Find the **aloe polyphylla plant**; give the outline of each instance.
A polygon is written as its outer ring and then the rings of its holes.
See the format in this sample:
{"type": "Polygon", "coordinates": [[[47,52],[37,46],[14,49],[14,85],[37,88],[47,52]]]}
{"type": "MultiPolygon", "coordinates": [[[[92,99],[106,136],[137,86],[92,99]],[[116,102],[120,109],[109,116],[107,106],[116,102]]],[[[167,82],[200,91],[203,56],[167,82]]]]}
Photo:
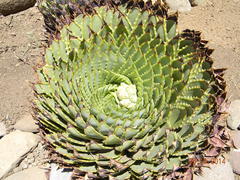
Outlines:
{"type": "Polygon", "coordinates": [[[188,163],[188,155],[195,153],[206,146],[213,115],[217,112],[217,105],[215,99],[221,92],[221,87],[215,79],[210,57],[211,51],[205,47],[206,42],[201,40],[198,32],[187,30],[182,33],[176,31],[176,21],[155,15],[150,11],[144,11],[138,8],[128,8],[121,6],[114,8],[103,6],[94,8],[93,13],[88,15],[80,14],[71,22],[63,27],[60,31],[58,39],[53,40],[50,46],[45,51],[45,64],[38,69],[39,81],[35,86],[36,96],[35,106],[36,110],[36,116],[39,120],[46,139],[58,154],[62,163],[67,164],[84,173],[86,177],[91,178],[142,179],[153,179],[163,174],[171,171],[188,163]]]}

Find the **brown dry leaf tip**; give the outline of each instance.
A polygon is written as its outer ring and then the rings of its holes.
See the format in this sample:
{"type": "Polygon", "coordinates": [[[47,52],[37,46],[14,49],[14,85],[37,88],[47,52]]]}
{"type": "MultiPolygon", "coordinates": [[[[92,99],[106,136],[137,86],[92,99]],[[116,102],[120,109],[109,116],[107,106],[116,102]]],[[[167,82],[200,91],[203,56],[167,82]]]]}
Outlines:
{"type": "Polygon", "coordinates": [[[224,101],[224,98],[220,97],[220,99],[218,99],[218,103],[220,104],[219,107],[218,111],[219,113],[228,115],[228,111],[230,104],[231,103],[227,100],[224,101]]]}
{"type": "Polygon", "coordinates": [[[188,166],[187,164],[186,169],[188,169],[194,167],[194,168],[197,167],[202,166],[202,163],[203,159],[204,159],[202,154],[197,154],[189,156],[188,162],[188,166]]]}
{"type": "Polygon", "coordinates": [[[219,137],[214,136],[214,137],[209,138],[209,144],[213,145],[215,147],[224,148],[228,146],[222,141],[224,140],[217,138],[219,137]]]}
{"type": "Polygon", "coordinates": [[[192,180],[193,178],[193,173],[191,169],[188,169],[184,174],[183,180],[192,180]]]}
{"type": "Polygon", "coordinates": [[[73,168],[72,179],[75,180],[84,179],[84,178],[86,175],[87,174],[75,168],[74,170],[73,168]]]}
{"type": "Polygon", "coordinates": [[[127,167],[123,165],[120,163],[119,163],[116,161],[112,159],[110,161],[111,166],[115,167],[117,169],[122,170],[126,168],[127,168],[127,167]]]}
{"type": "Polygon", "coordinates": [[[221,149],[219,148],[211,148],[205,152],[205,156],[208,157],[215,157],[219,155],[221,149]]]}
{"type": "Polygon", "coordinates": [[[94,179],[99,179],[97,176],[92,173],[88,172],[88,174],[87,172],[84,178],[87,179],[91,180],[94,179]]]}
{"type": "Polygon", "coordinates": [[[100,178],[101,177],[108,177],[109,175],[109,173],[104,169],[102,168],[98,170],[100,178]]]}
{"type": "MultiPolygon", "coordinates": [[[[169,175],[162,178],[164,179],[161,180],[183,180],[185,177],[186,175],[186,178],[192,177],[191,176],[191,175],[192,170],[188,168],[189,169],[187,169],[183,171],[176,171],[169,175]],[[186,174],[186,173],[190,173],[190,174],[186,174]]],[[[185,179],[187,180],[191,180],[191,179],[185,179]]]]}

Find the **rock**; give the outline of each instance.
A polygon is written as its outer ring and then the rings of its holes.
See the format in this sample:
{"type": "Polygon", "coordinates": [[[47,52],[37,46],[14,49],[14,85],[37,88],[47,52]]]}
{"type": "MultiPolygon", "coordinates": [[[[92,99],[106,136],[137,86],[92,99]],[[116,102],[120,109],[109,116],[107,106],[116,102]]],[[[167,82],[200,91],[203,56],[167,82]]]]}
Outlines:
{"type": "Polygon", "coordinates": [[[38,132],[38,127],[35,120],[33,118],[31,114],[27,114],[25,115],[19,120],[18,120],[14,126],[15,129],[24,131],[29,132],[38,132]]]}
{"type": "Polygon", "coordinates": [[[185,12],[186,12],[191,10],[191,5],[189,1],[190,0],[166,0],[166,2],[170,9],[174,11],[185,12]]]}
{"type": "Polygon", "coordinates": [[[40,137],[39,136],[28,132],[24,132],[17,130],[16,131],[9,133],[11,134],[6,135],[1,139],[0,140],[0,179],[3,177],[11,170],[15,167],[17,163],[19,163],[26,154],[31,150],[36,147],[40,139],[40,137]]]}
{"type": "Polygon", "coordinates": [[[236,100],[232,102],[231,102],[228,112],[229,112],[229,116],[227,120],[227,123],[230,128],[234,130],[238,129],[238,128],[240,125],[240,100],[236,100]]]}
{"type": "Polygon", "coordinates": [[[190,2],[192,6],[196,6],[204,4],[206,1],[207,0],[190,0],[190,2]]]}
{"type": "Polygon", "coordinates": [[[5,126],[1,121],[0,123],[0,137],[4,136],[5,134],[6,136],[7,131],[5,126]]]}
{"type": "Polygon", "coordinates": [[[232,139],[234,144],[236,148],[240,149],[240,131],[233,131],[231,135],[232,135],[232,139]]]}
{"type": "Polygon", "coordinates": [[[49,180],[71,180],[72,172],[66,171],[64,169],[60,168],[55,164],[51,164],[51,168],[49,180]]]}
{"type": "Polygon", "coordinates": [[[202,175],[194,175],[193,179],[196,180],[234,180],[234,174],[231,166],[229,162],[224,163],[226,164],[222,163],[216,164],[212,164],[211,163],[210,168],[202,168],[203,172],[202,171],[202,175]]]}
{"type": "Polygon", "coordinates": [[[0,14],[4,15],[4,16],[19,12],[27,9],[33,6],[36,2],[36,0],[0,0],[0,14]]]}
{"type": "Polygon", "coordinates": [[[46,172],[47,172],[46,170],[35,167],[31,168],[30,168],[19,172],[12,175],[11,175],[4,180],[47,180],[46,172]]]}
{"type": "Polygon", "coordinates": [[[231,151],[229,155],[229,159],[232,167],[235,173],[240,174],[240,149],[235,149],[231,151]]]}

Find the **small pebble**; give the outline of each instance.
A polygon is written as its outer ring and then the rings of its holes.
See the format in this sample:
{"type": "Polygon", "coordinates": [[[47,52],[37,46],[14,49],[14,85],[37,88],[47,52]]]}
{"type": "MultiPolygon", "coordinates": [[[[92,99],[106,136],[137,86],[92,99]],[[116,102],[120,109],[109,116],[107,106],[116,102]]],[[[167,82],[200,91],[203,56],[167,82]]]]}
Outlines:
{"type": "Polygon", "coordinates": [[[28,168],[28,164],[26,162],[21,165],[22,169],[27,169],[28,168]]]}
{"type": "Polygon", "coordinates": [[[236,100],[234,101],[230,104],[230,106],[228,112],[229,112],[229,116],[227,120],[228,125],[231,129],[236,130],[239,128],[240,124],[240,100],[236,100]]]}
{"type": "Polygon", "coordinates": [[[202,5],[202,4],[206,3],[206,0],[190,0],[191,5],[194,6],[202,5]]]}
{"type": "Polygon", "coordinates": [[[229,157],[230,162],[233,169],[235,173],[240,174],[240,149],[235,149],[231,151],[229,157]]]}
{"type": "Polygon", "coordinates": [[[7,131],[6,127],[4,123],[0,122],[0,138],[5,135],[6,135],[7,131]]]}
{"type": "Polygon", "coordinates": [[[189,1],[187,0],[176,0],[178,1],[174,0],[166,0],[166,4],[168,5],[171,10],[176,11],[183,12],[187,12],[191,10],[191,5],[189,1]]]}
{"type": "Polygon", "coordinates": [[[232,139],[235,147],[238,149],[240,149],[240,131],[236,130],[238,131],[233,131],[231,135],[232,135],[232,139]]]}
{"type": "Polygon", "coordinates": [[[22,118],[18,120],[14,126],[15,129],[21,130],[27,132],[38,132],[38,127],[35,120],[33,118],[31,114],[25,114],[22,118]]]}

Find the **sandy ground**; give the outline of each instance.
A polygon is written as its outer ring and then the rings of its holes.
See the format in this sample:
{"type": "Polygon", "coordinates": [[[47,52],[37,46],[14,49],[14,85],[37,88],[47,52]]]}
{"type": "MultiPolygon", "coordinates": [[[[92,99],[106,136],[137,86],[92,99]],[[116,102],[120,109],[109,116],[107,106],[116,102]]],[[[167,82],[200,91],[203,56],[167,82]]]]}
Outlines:
{"type": "Polygon", "coordinates": [[[31,82],[34,82],[34,72],[33,68],[37,62],[41,60],[41,56],[40,55],[43,51],[40,46],[41,44],[41,40],[43,37],[42,17],[36,8],[31,8],[26,11],[13,15],[5,17],[0,17],[0,121],[4,121],[9,129],[13,128],[11,125],[15,123],[23,114],[31,111],[30,104],[32,97],[31,82]]]}
{"type": "MultiPolygon", "coordinates": [[[[35,7],[14,15],[4,17],[0,17],[0,121],[5,123],[9,131],[12,129],[12,126],[24,113],[31,112],[31,101],[33,98],[33,93],[31,89],[31,82],[34,82],[34,72],[33,68],[37,63],[41,61],[41,53],[43,52],[43,48],[41,48],[41,40],[44,39],[43,32],[43,21],[41,15],[35,7]]],[[[228,85],[227,89],[229,99],[232,100],[240,98],[240,79],[239,75],[240,49],[240,0],[208,0],[206,4],[202,6],[194,7],[190,13],[179,13],[179,31],[187,28],[201,31],[204,39],[209,41],[209,47],[215,49],[212,57],[215,59],[214,67],[219,68],[228,68],[225,77],[228,85]]]]}

